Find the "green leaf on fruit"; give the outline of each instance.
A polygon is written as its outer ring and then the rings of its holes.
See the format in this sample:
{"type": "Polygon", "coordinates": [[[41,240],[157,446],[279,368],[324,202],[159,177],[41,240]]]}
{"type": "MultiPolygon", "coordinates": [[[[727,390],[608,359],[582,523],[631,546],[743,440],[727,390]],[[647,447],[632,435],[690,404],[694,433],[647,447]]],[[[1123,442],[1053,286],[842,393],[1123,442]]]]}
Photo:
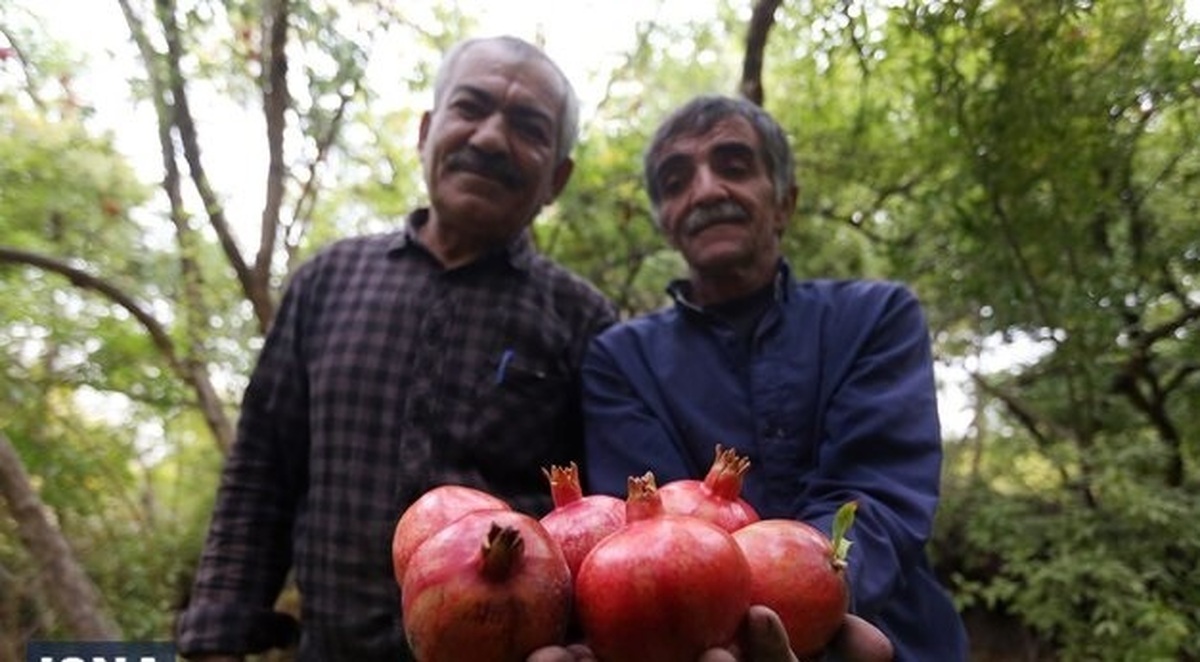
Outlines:
{"type": "Polygon", "coordinates": [[[853,543],[846,536],[854,521],[857,508],[857,501],[851,501],[842,505],[835,514],[832,531],[832,541],[834,548],[834,562],[844,563],[853,543]]]}

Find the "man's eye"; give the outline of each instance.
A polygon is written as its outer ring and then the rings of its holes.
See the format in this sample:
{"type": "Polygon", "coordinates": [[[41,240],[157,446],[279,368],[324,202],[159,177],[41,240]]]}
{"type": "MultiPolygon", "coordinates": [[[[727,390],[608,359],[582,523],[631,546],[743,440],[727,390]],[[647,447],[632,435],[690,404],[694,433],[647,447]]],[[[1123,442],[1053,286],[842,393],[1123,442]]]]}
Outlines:
{"type": "Polygon", "coordinates": [[[546,129],[539,124],[526,122],[518,122],[516,125],[518,132],[535,142],[540,143],[546,143],[549,139],[549,135],[546,129]]]}
{"type": "Polygon", "coordinates": [[[661,192],[668,195],[679,191],[682,186],[682,178],[676,175],[662,176],[658,180],[658,187],[661,192]]]}
{"type": "Polygon", "coordinates": [[[452,108],[459,114],[464,117],[473,118],[481,116],[484,112],[483,105],[473,100],[465,99],[461,99],[456,101],[452,104],[452,108]]]}
{"type": "Polygon", "coordinates": [[[721,163],[721,171],[728,175],[744,175],[751,172],[752,167],[750,162],[741,158],[730,158],[721,163]]]}

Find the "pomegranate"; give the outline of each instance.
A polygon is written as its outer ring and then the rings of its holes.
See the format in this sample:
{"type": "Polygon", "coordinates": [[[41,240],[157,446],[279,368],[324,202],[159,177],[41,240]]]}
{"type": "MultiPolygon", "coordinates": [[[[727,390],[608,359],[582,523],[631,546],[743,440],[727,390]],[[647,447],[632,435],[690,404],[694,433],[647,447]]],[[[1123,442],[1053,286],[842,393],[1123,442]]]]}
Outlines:
{"type": "Polygon", "coordinates": [[[731,533],[748,524],[759,520],[759,515],[752,506],[740,497],[743,478],[750,465],[748,458],[738,455],[734,449],[725,449],[717,444],[714,461],[704,480],[686,479],[669,482],[658,490],[666,512],[693,516],[708,520],[731,533]]]}
{"type": "Polygon", "coordinates": [[[408,507],[399,519],[394,530],[392,545],[392,554],[394,575],[398,585],[402,583],[405,570],[411,556],[424,541],[450,523],[470,512],[481,510],[511,510],[510,506],[503,500],[484,491],[460,485],[442,485],[428,490],[408,507]]]}
{"type": "Polygon", "coordinates": [[[849,604],[849,594],[844,574],[850,542],[843,537],[853,520],[856,503],[852,501],[841,508],[835,518],[833,542],[815,527],[795,520],[781,519],[760,520],[734,532],[733,536],[750,566],[752,577],[751,602],[769,607],[777,612],[785,626],[793,652],[801,658],[821,653],[843,624],[849,604]]]}
{"type": "Polygon", "coordinates": [[[429,538],[411,557],[402,585],[402,606],[405,635],[414,654],[419,662],[523,662],[536,648],[563,644],[571,606],[571,576],[560,548],[535,518],[515,511],[492,510],[468,513],[429,538]]]}
{"type": "Polygon", "coordinates": [[[543,470],[549,482],[554,509],[541,518],[540,522],[561,547],[573,577],[577,575],[579,567],[587,553],[602,539],[625,524],[625,502],[612,496],[598,494],[583,496],[577,465],[573,462],[567,467],[553,466],[548,470],[543,470]]]}
{"type": "Polygon", "coordinates": [[[665,513],[651,472],[641,477],[630,477],[626,509],[626,525],[597,544],[585,558],[575,579],[576,608],[587,642],[599,659],[605,662],[693,662],[707,649],[732,643],[750,604],[750,568],[729,532],[701,518],[665,513]]]}

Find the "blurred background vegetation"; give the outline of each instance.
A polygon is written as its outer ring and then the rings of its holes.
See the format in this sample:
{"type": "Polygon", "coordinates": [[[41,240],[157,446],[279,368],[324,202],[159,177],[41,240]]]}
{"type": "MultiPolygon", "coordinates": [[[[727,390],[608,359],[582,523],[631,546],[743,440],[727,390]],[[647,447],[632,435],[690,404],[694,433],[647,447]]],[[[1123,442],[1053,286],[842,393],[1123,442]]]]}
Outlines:
{"type": "MultiPolygon", "coordinates": [[[[791,134],[799,166],[801,204],[785,241],[799,275],[889,278],[910,282],[930,314],[945,408],[945,480],[933,550],[938,570],[970,625],[975,660],[1200,660],[1200,220],[1200,17],[1184,0],[802,0],[787,2],[714,1],[701,19],[630,19],[618,52],[587,69],[584,131],[572,185],[535,228],[540,247],[601,286],[630,315],[663,305],[663,286],[681,267],[654,232],[639,185],[641,148],[665,111],[697,92],[755,93],[791,134]]],[[[0,660],[20,660],[30,639],[83,637],[170,638],[173,609],[186,595],[246,376],[284,281],[297,262],[337,236],[393,228],[422,197],[414,132],[441,49],[486,27],[465,4],[373,0],[95,0],[114,20],[107,59],[99,60],[44,11],[71,2],[0,2],[0,660]],[[88,85],[102,71],[119,84],[88,85]]],[[[516,34],[545,44],[556,59],[573,52],[535,12],[516,34]]],[[[604,3],[555,3],[584,24],[604,3]]]]}

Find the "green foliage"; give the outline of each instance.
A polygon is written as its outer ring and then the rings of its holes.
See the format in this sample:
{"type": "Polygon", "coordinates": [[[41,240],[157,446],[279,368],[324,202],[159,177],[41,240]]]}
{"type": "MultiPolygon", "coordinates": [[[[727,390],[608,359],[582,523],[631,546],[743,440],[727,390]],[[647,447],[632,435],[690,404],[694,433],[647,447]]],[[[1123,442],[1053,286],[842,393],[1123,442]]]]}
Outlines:
{"type": "Polygon", "coordinates": [[[903,85],[886,68],[893,66],[891,58],[885,58],[877,11],[868,12],[852,4],[815,3],[788,7],[781,17],[766,57],[773,65],[764,76],[766,84],[765,105],[789,132],[795,153],[800,194],[797,217],[785,237],[785,249],[801,277],[896,277],[879,258],[880,249],[910,244],[902,220],[911,217],[911,204],[901,196],[923,177],[928,166],[919,157],[920,144],[913,138],[909,120],[914,115],[903,85]]]}
{"type": "Polygon", "coordinates": [[[1200,535],[1185,523],[1197,517],[1195,501],[1180,493],[1164,493],[1123,476],[1114,476],[1113,485],[1104,487],[1105,501],[1092,508],[1065,491],[999,489],[983,484],[952,493],[954,498],[945,500],[942,515],[943,530],[951,529],[961,537],[953,554],[961,564],[952,586],[958,603],[964,608],[976,606],[1018,614],[1028,627],[1055,646],[1064,660],[1172,660],[1200,654],[1196,644],[1200,613],[1200,574],[1194,561],[1200,557],[1200,535]]]}
{"type": "MultiPolygon", "coordinates": [[[[115,274],[111,281],[150,299],[161,293],[155,285],[166,280],[153,275],[164,268],[161,257],[148,247],[147,226],[134,220],[129,211],[144,203],[148,194],[107,138],[91,138],[82,123],[69,119],[49,121],[11,106],[0,117],[0,124],[9,124],[0,134],[0,224],[7,246],[48,256],[89,272],[115,274]]],[[[65,288],[66,278],[30,270],[6,268],[0,272],[0,281],[10,293],[0,303],[8,333],[0,334],[0,350],[7,356],[11,379],[21,379],[20,370],[43,371],[47,364],[55,380],[107,391],[123,392],[137,399],[176,405],[185,399],[160,364],[143,360],[154,351],[143,329],[132,322],[128,313],[93,294],[65,288]]]]}
{"type": "MultiPolygon", "coordinates": [[[[139,240],[141,228],[122,221],[123,214],[146,199],[146,189],[137,182],[122,157],[117,154],[108,138],[91,138],[81,122],[71,119],[50,119],[19,108],[16,103],[0,101],[0,186],[0,228],[4,229],[5,244],[21,247],[51,246],[67,255],[85,254],[85,248],[108,243],[129,245],[139,240]]],[[[110,257],[106,251],[97,255],[98,260],[110,257]]]]}

